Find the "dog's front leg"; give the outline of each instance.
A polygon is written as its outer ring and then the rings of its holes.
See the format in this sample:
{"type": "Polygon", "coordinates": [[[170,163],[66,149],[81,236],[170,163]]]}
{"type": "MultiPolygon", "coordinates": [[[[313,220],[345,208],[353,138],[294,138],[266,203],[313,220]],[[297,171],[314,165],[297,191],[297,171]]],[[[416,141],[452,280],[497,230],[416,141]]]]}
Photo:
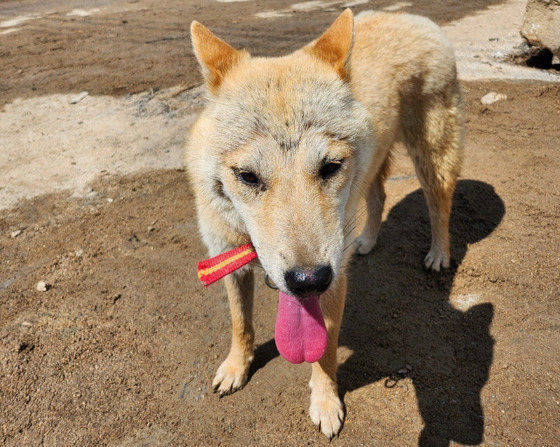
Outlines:
{"type": "Polygon", "coordinates": [[[253,357],[254,331],[252,321],[254,286],[254,275],[252,270],[248,268],[244,268],[225,277],[226,288],[230,306],[232,325],[232,338],[230,351],[227,358],[218,369],[213,382],[214,390],[223,395],[232,393],[243,387],[247,383],[249,367],[253,357]]]}
{"type": "Polygon", "coordinates": [[[311,403],[309,411],[313,423],[330,439],[337,435],[341,429],[344,419],[344,408],[338,394],[338,389],[336,380],[338,339],[346,295],[347,285],[346,275],[342,272],[336,282],[327,293],[321,296],[321,305],[328,334],[328,342],[326,352],[320,360],[312,365],[312,373],[309,385],[311,389],[311,403]]]}

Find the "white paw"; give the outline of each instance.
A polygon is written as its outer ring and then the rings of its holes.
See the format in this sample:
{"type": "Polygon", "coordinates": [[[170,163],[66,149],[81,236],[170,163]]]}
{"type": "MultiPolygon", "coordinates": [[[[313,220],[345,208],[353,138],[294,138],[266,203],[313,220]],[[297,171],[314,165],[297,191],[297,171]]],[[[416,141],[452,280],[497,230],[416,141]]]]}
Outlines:
{"type": "Polygon", "coordinates": [[[449,256],[443,252],[435,249],[431,249],[428,253],[424,259],[424,264],[426,269],[431,270],[438,272],[443,268],[448,268],[450,264],[449,256]]]}
{"type": "Polygon", "coordinates": [[[376,240],[375,238],[368,238],[361,235],[355,239],[354,244],[356,248],[355,250],[356,254],[361,255],[365,255],[369,254],[374,247],[376,240]]]}
{"type": "Polygon", "coordinates": [[[339,433],[342,427],[344,419],[344,410],[343,405],[336,393],[332,392],[320,394],[312,392],[311,399],[311,404],[309,409],[309,413],[312,421],[327,438],[331,439],[339,433]]]}
{"type": "Polygon", "coordinates": [[[242,388],[247,382],[250,362],[252,358],[245,362],[233,359],[231,354],[221,365],[218,369],[215,377],[213,381],[213,388],[215,392],[219,392],[222,395],[230,394],[242,388]]]}

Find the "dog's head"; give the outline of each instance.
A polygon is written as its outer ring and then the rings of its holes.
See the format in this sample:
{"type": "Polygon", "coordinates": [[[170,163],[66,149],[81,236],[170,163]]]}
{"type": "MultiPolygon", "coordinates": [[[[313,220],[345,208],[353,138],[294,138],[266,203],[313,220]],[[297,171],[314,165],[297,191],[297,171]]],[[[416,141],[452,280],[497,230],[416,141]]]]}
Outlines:
{"type": "Polygon", "coordinates": [[[252,58],[247,52],[235,50],[197,22],[192,23],[191,30],[195,54],[202,68],[210,98],[200,124],[193,133],[199,164],[195,168],[205,172],[193,180],[206,184],[210,205],[220,207],[228,216],[231,226],[246,232],[257,250],[262,266],[280,289],[300,297],[324,292],[340,269],[354,218],[348,211],[348,203],[367,163],[365,145],[372,152],[368,114],[350,91],[350,55],[353,43],[353,15],[347,9],[321,37],[293,54],[277,58],[252,58]]]}

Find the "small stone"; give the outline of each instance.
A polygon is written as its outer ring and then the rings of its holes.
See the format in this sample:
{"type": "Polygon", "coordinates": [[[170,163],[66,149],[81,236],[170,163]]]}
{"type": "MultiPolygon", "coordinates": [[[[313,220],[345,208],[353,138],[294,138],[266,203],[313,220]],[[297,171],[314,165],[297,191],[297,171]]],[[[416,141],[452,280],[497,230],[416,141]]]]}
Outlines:
{"type": "Polygon", "coordinates": [[[12,231],[10,235],[13,240],[23,233],[23,230],[19,229],[19,230],[12,231]]]}
{"type": "Polygon", "coordinates": [[[410,364],[406,364],[405,366],[408,371],[412,371],[413,368],[412,367],[410,364]]]}
{"type": "Polygon", "coordinates": [[[88,187],[85,192],[85,197],[92,199],[96,198],[96,197],[100,194],[91,187],[88,187]]]}
{"type": "Polygon", "coordinates": [[[36,290],[39,291],[43,292],[47,291],[50,287],[51,286],[44,281],[39,281],[36,287],[36,290]]]}
{"type": "Polygon", "coordinates": [[[502,100],[506,100],[507,99],[507,95],[498,93],[493,91],[488,93],[481,98],[481,103],[485,105],[489,105],[502,100]]]}
{"type": "Polygon", "coordinates": [[[406,375],[408,373],[408,369],[406,368],[402,368],[398,370],[398,374],[402,375],[406,375]]]}
{"type": "Polygon", "coordinates": [[[84,99],[89,95],[89,92],[85,91],[84,91],[82,92],[81,92],[75,96],[70,100],[70,104],[76,104],[83,100],[84,99]]]}

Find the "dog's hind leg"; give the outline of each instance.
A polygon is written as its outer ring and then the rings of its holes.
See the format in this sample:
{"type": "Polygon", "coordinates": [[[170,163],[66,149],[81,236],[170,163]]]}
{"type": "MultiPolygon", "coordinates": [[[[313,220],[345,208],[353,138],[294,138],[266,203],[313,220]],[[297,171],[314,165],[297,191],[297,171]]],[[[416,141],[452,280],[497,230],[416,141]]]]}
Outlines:
{"type": "Polygon", "coordinates": [[[218,369],[213,382],[214,390],[223,395],[232,393],[243,387],[247,382],[250,363],[253,359],[254,331],[252,321],[254,286],[254,272],[246,267],[236,272],[225,277],[226,289],[230,306],[232,325],[232,334],[231,347],[228,356],[218,369]]]}
{"type": "Polygon", "coordinates": [[[459,173],[462,157],[463,115],[461,99],[458,85],[449,85],[447,92],[417,101],[411,112],[416,115],[402,126],[408,151],[414,163],[416,172],[427,203],[431,226],[431,248],[424,260],[425,268],[437,271],[450,266],[449,226],[452,198],[459,173]]]}
{"type": "Polygon", "coordinates": [[[360,255],[366,255],[373,249],[376,243],[381,224],[383,210],[386,197],[384,186],[385,181],[388,175],[390,166],[390,158],[387,156],[370,187],[364,200],[367,214],[366,221],[361,234],[355,239],[356,253],[360,255]]]}
{"type": "Polygon", "coordinates": [[[341,272],[336,282],[327,293],[321,296],[320,300],[328,335],[328,342],[326,352],[320,360],[312,364],[312,374],[309,384],[311,391],[311,402],[309,410],[311,421],[330,439],[337,435],[341,429],[344,419],[344,408],[339,396],[336,378],[338,337],[342,319],[347,287],[347,281],[345,273],[341,272]]]}

